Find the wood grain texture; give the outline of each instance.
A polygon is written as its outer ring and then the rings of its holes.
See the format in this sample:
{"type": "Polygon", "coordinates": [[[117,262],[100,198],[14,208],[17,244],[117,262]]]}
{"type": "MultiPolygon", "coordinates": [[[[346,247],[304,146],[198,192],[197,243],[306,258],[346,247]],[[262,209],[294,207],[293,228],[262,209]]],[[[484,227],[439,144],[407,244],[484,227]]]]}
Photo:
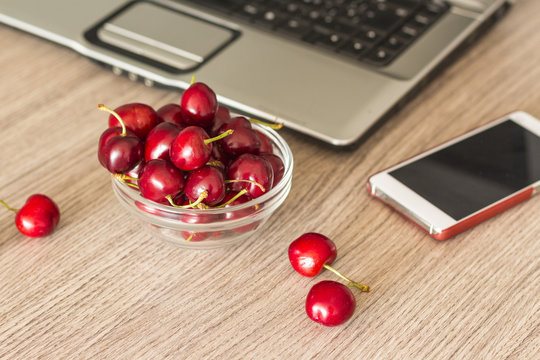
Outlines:
{"type": "Polygon", "coordinates": [[[520,205],[445,243],[432,240],[379,202],[372,200],[364,189],[367,177],[375,172],[518,108],[540,117],[540,2],[536,0],[519,1],[508,16],[446,69],[408,105],[382,125],[367,141],[351,149],[338,150],[284,129],[283,133],[296,157],[293,185],[289,198],[254,239],[233,248],[211,251],[185,251],[151,238],[122,209],[113,196],[109,177],[96,159],[96,143],[107,122],[95,106],[101,102],[113,107],[139,100],[157,107],[179,99],[179,93],[146,87],[114,76],[71,51],[0,25],[0,185],[0,197],[17,208],[30,193],[43,192],[56,200],[62,211],[61,225],[53,236],[32,241],[19,234],[13,224],[13,213],[0,210],[0,359],[163,359],[290,359],[535,359],[540,352],[540,237],[539,196],[520,205]],[[327,272],[312,280],[295,273],[287,260],[287,245],[306,230],[325,233],[336,242],[339,252],[335,266],[350,277],[371,285],[372,293],[355,293],[359,305],[351,321],[337,328],[325,328],[310,321],[303,310],[307,291],[316,281],[335,278],[327,272]]]}

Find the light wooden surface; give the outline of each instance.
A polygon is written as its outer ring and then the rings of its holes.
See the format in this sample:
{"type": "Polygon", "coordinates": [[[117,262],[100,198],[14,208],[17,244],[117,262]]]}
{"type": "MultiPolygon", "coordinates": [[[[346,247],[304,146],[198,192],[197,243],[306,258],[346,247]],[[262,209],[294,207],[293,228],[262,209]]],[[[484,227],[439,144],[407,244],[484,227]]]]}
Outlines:
{"type": "Polygon", "coordinates": [[[113,195],[109,176],[96,159],[96,142],[107,121],[95,106],[101,102],[113,107],[136,100],[157,107],[180,98],[175,92],[149,88],[117,77],[68,50],[0,25],[0,197],[17,208],[32,193],[46,193],[58,202],[62,212],[61,224],[53,236],[35,241],[17,233],[11,212],[0,210],[0,358],[185,359],[339,358],[358,359],[538,359],[540,348],[540,298],[539,285],[540,233],[539,196],[447,242],[432,240],[382,204],[368,197],[364,183],[370,174],[511,111],[521,109],[540,117],[540,1],[519,1],[508,16],[451,65],[411,102],[360,146],[350,150],[336,150],[288,130],[282,132],[294,152],[295,168],[291,195],[255,239],[233,248],[213,251],[185,251],[151,238],[125,213],[113,195]],[[319,280],[336,278],[327,271],[314,279],[302,278],[288,264],[287,247],[294,238],[307,231],[320,231],[335,240],[339,253],[335,266],[351,277],[373,286],[370,294],[355,292],[358,304],[353,320],[337,328],[324,328],[307,319],[303,305],[309,288],[319,280]]]}

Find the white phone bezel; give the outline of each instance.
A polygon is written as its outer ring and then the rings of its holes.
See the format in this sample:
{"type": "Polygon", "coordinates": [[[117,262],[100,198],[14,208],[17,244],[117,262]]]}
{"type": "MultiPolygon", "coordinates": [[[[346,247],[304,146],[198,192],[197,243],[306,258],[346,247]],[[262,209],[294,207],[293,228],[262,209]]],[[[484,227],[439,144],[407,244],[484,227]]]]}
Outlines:
{"type": "MultiPolygon", "coordinates": [[[[486,209],[484,208],[461,219],[456,220],[422,197],[401,182],[390,175],[389,172],[406,165],[481,132],[507,120],[511,120],[524,128],[540,137],[540,121],[531,115],[521,111],[516,111],[455,138],[398,164],[370,177],[369,181],[369,185],[372,195],[380,198],[413,220],[431,234],[438,234],[449,228],[486,209]]],[[[487,207],[493,206],[515,195],[516,194],[512,194],[487,207]]],[[[540,186],[540,181],[530,185],[536,189],[540,186]]]]}

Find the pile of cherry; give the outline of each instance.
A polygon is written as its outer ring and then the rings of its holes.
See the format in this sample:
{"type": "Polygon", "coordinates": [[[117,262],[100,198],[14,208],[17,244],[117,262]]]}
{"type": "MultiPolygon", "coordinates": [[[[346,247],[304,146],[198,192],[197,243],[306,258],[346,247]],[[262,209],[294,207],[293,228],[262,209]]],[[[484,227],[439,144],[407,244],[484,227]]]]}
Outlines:
{"type": "Polygon", "coordinates": [[[312,320],[326,326],[336,326],[344,323],[351,318],[354,313],[356,305],[356,300],[349,287],[355,287],[364,292],[370,292],[369,286],[353,281],[330,266],[335,260],[337,256],[337,249],[333,241],[324,235],[317,233],[305,233],[292,242],[289,246],[288,253],[290,263],[297,272],[304,276],[313,277],[319,274],[323,269],[327,269],[347,281],[347,285],[334,281],[327,280],[319,282],[312,287],[307,296],[305,306],[306,313],[312,320]]]}
{"type": "MultiPolygon", "coordinates": [[[[240,116],[232,117],[228,108],[219,105],[214,91],[205,83],[195,82],[182,93],[180,104],[168,104],[155,111],[151,106],[140,103],[127,104],[112,110],[100,104],[98,108],[109,113],[109,128],[102,133],[98,146],[98,158],[101,164],[118,179],[139,190],[143,197],[158,203],[175,207],[201,209],[228,207],[247,202],[266,193],[281,180],[284,173],[284,164],[281,158],[274,154],[272,142],[266,135],[252,127],[252,123],[258,121],[240,116]]],[[[189,241],[200,240],[192,233],[185,238],[189,241]]],[[[278,129],[281,125],[264,124],[278,129]]]]}

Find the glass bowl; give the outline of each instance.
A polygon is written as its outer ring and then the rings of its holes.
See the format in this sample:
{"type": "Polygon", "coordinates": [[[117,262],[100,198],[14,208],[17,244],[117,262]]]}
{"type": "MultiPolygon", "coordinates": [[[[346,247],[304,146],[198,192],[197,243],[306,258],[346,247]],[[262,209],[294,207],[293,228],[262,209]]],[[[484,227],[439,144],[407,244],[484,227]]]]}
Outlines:
{"type": "Polygon", "coordinates": [[[132,188],[116,178],[112,177],[112,188],[118,200],[130,214],[137,218],[146,230],[156,238],[173,243],[183,248],[200,249],[209,249],[229,246],[251,238],[264,224],[276,209],[281,205],[288,195],[291,187],[293,167],[293,158],[290,148],[283,138],[274,130],[254,123],[253,128],[267,136],[272,141],[274,154],[280,157],[284,164],[284,173],[282,179],[268,192],[257,198],[242,204],[229,207],[210,209],[184,209],[160,204],[144,198],[137,190],[132,188]]]}

